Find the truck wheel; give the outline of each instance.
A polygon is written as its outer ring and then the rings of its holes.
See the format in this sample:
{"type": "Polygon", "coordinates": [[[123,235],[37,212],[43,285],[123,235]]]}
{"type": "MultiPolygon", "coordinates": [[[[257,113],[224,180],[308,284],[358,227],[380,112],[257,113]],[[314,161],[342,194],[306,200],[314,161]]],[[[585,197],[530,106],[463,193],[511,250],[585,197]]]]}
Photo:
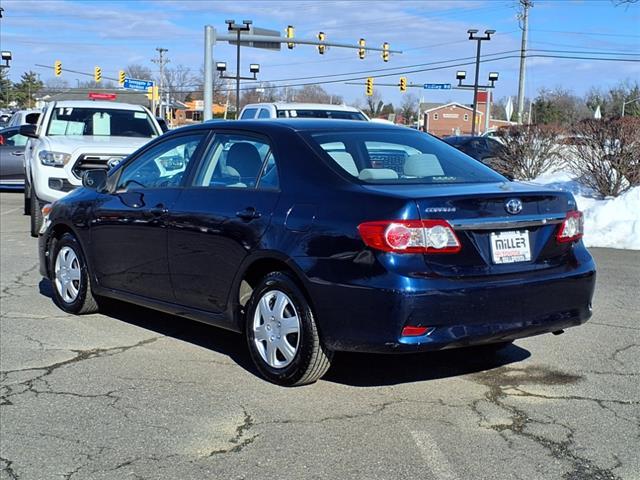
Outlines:
{"type": "Polygon", "coordinates": [[[31,232],[31,237],[38,237],[39,231],[41,227],[43,219],[41,210],[42,204],[37,198],[34,191],[30,196],[31,232]]]}
{"type": "Polygon", "coordinates": [[[55,303],[65,312],[75,314],[86,314],[98,312],[99,307],[98,303],[92,292],[90,276],[87,264],[80,245],[75,236],[66,232],[54,245],[49,269],[53,287],[53,295],[55,303]]]}
{"type": "Polygon", "coordinates": [[[295,386],[313,383],[323,376],[330,367],[333,352],[325,348],[320,337],[311,307],[300,289],[291,277],[282,272],[273,272],[265,277],[253,291],[247,306],[245,332],[251,357],[258,370],[265,378],[274,383],[286,386],[295,386]]]}

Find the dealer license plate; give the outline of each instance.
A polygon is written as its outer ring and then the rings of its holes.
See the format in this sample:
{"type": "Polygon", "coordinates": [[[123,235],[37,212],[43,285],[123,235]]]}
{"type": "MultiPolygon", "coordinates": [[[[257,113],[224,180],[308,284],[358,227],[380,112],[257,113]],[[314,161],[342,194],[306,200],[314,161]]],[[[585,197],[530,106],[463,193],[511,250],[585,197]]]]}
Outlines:
{"type": "Polygon", "coordinates": [[[531,261],[531,253],[529,239],[529,231],[513,231],[493,232],[490,236],[492,259],[495,264],[502,264],[531,261]]]}

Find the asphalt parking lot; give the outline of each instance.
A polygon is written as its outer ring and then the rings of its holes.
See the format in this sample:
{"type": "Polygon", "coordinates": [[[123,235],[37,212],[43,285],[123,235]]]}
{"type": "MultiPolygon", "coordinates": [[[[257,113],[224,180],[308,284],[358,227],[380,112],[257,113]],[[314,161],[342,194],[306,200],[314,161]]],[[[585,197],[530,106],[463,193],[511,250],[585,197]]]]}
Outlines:
{"type": "Polygon", "coordinates": [[[339,354],[326,378],[311,386],[287,389],[264,382],[254,370],[241,337],[215,328],[117,302],[103,314],[75,317],[58,310],[51,299],[51,286],[38,274],[36,240],[28,236],[28,217],[21,215],[22,193],[0,193],[1,270],[0,377],[0,479],[144,479],[363,478],[478,479],[640,479],[640,251],[593,249],[599,272],[592,320],[559,336],[546,335],[522,340],[493,357],[476,349],[403,356],[339,354]]]}

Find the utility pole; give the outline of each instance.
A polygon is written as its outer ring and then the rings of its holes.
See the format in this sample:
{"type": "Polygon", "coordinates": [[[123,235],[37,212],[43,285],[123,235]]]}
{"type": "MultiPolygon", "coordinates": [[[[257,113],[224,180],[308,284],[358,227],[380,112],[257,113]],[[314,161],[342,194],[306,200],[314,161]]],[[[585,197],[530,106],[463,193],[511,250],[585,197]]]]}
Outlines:
{"type": "Polygon", "coordinates": [[[162,100],[164,91],[164,65],[170,61],[164,57],[165,53],[168,52],[168,49],[159,47],[155,49],[158,53],[160,57],[150,60],[154,63],[159,64],[160,68],[160,81],[159,89],[160,107],[159,116],[164,119],[163,104],[162,100]]]}
{"type": "Polygon", "coordinates": [[[518,94],[516,119],[518,124],[522,124],[524,117],[524,102],[525,86],[526,64],[527,37],[528,33],[528,9],[534,6],[532,0],[520,0],[520,4],[522,8],[522,12],[519,16],[519,18],[522,22],[521,28],[522,32],[521,47],[518,94]]]}

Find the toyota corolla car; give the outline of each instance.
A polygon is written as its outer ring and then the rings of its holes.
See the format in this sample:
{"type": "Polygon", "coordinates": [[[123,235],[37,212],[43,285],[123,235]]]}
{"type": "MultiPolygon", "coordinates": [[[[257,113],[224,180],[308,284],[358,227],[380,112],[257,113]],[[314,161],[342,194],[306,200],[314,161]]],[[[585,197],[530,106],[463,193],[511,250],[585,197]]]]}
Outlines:
{"type": "Polygon", "coordinates": [[[334,120],[281,120],[204,123],[170,132],[154,140],[111,171],[88,171],[82,187],[43,209],[44,221],[39,240],[41,273],[52,280],[55,302],[67,313],[95,312],[104,296],[128,301],[242,333],[258,371],[269,380],[286,386],[314,382],[328,370],[335,351],[414,352],[484,344],[500,347],[518,338],[558,331],[585,322],[590,316],[595,280],[595,264],[582,242],[582,217],[571,194],[510,181],[438,139],[414,130],[380,124],[334,120]]]}

